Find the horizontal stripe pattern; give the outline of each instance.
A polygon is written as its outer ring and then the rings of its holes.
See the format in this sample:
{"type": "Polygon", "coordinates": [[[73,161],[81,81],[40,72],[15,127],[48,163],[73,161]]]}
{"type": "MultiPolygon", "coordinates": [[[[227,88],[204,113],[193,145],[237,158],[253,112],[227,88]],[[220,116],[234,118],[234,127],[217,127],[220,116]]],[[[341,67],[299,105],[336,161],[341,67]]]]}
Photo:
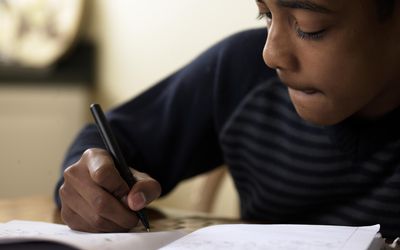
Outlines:
{"type": "Polygon", "coordinates": [[[240,197],[242,218],[281,223],[312,223],[354,225],[364,225],[380,223],[382,233],[388,237],[400,236],[400,141],[386,145],[360,159],[349,153],[348,147],[354,147],[354,138],[343,136],[345,150],[332,140],[332,131],[327,128],[310,124],[304,121],[299,117],[291,103],[286,88],[279,81],[272,81],[256,87],[244,100],[221,132],[220,137],[226,163],[229,167],[240,197]]]}

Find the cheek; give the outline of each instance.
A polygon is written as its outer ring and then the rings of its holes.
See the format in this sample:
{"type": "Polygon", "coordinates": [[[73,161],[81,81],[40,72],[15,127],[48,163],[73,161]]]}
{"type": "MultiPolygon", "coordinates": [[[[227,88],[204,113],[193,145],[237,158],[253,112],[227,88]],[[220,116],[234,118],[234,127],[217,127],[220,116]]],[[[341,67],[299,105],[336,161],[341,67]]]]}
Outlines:
{"type": "Polygon", "coordinates": [[[318,124],[329,125],[337,123],[345,119],[358,111],[371,100],[378,90],[376,75],[378,75],[375,68],[371,62],[361,53],[352,52],[342,53],[338,51],[331,50],[317,50],[312,53],[303,54],[301,62],[301,77],[306,82],[310,83],[317,89],[321,91],[321,95],[307,96],[300,96],[293,93],[289,93],[298,112],[304,119],[318,124]]]}

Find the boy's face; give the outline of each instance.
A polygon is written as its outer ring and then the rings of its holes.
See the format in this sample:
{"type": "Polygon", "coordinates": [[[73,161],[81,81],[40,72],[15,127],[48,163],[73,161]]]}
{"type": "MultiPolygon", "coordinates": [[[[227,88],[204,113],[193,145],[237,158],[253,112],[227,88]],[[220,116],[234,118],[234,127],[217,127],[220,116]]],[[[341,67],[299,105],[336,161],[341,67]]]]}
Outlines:
{"type": "Polygon", "coordinates": [[[378,21],[375,0],[256,0],[260,13],[265,15],[267,21],[268,35],[263,54],[264,59],[267,65],[276,69],[281,80],[288,86],[290,97],[299,115],[305,119],[317,124],[328,125],[337,123],[354,114],[361,117],[372,119],[380,116],[392,110],[400,105],[400,21],[400,12],[396,8],[392,18],[385,21],[378,21]]]}

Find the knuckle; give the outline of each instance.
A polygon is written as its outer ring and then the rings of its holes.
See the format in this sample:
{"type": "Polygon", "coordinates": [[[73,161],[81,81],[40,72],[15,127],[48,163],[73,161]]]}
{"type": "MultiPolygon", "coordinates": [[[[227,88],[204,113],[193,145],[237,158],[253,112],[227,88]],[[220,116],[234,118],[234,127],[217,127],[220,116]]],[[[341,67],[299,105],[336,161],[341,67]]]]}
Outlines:
{"type": "Polygon", "coordinates": [[[103,183],[107,180],[110,175],[109,167],[108,169],[105,165],[100,167],[99,167],[94,170],[92,174],[92,179],[97,183],[103,183]]]}
{"type": "Polygon", "coordinates": [[[98,215],[94,215],[92,219],[92,225],[96,230],[101,231],[107,231],[108,223],[107,221],[100,216],[98,215]]]}
{"type": "Polygon", "coordinates": [[[100,155],[106,156],[106,151],[104,149],[96,148],[88,148],[90,149],[86,149],[82,154],[80,161],[85,161],[91,159],[93,159],[100,155]]]}
{"type": "Polygon", "coordinates": [[[67,192],[65,184],[62,184],[58,191],[59,195],[60,198],[62,199],[66,197],[67,196],[67,192]]]}
{"type": "Polygon", "coordinates": [[[95,197],[93,201],[93,207],[95,214],[104,214],[104,213],[108,207],[109,202],[108,200],[105,196],[101,195],[95,197]]]}
{"type": "Polygon", "coordinates": [[[63,173],[63,176],[65,181],[69,180],[69,179],[72,175],[73,169],[72,171],[72,166],[71,166],[67,168],[66,168],[63,173]]]}
{"type": "Polygon", "coordinates": [[[65,181],[69,181],[72,178],[77,175],[79,164],[75,163],[76,164],[73,164],[68,167],[64,170],[63,175],[65,181]]]}
{"type": "Polygon", "coordinates": [[[90,149],[86,149],[83,153],[81,159],[84,159],[93,157],[96,153],[97,150],[93,148],[88,148],[90,149]]]}

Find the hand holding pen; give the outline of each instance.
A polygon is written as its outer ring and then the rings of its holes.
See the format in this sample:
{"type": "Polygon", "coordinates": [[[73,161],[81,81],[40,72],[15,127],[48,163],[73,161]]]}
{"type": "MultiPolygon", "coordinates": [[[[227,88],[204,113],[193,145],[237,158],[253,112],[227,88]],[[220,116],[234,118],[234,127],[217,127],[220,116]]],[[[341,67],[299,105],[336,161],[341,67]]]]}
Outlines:
{"type": "Polygon", "coordinates": [[[64,173],[64,183],[60,189],[60,195],[62,208],[61,213],[62,218],[67,225],[73,229],[81,231],[92,232],[125,232],[136,226],[139,216],[135,215],[152,201],[159,197],[161,190],[159,183],[144,173],[134,172],[138,178],[136,183],[130,189],[130,187],[116,168],[113,158],[110,153],[103,149],[96,148],[92,148],[85,151],[79,160],[67,168],[64,173]]]}
{"type": "MultiPolygon", "coordinates": [[[[137,181],[131,172],[119,147],[116,139],[111,129],[99,104],[92,104],[90,108],[100,134],[107,149],[107,150],[112,157],[114,162],[114,165],[123,179],[128,185],[131,189],[137,181]]],[[[136,213],[142,223],[145,227],[148,232],[150,231],[150,228],[146,214],[142,209],[136,212],[136,213]]]]}

